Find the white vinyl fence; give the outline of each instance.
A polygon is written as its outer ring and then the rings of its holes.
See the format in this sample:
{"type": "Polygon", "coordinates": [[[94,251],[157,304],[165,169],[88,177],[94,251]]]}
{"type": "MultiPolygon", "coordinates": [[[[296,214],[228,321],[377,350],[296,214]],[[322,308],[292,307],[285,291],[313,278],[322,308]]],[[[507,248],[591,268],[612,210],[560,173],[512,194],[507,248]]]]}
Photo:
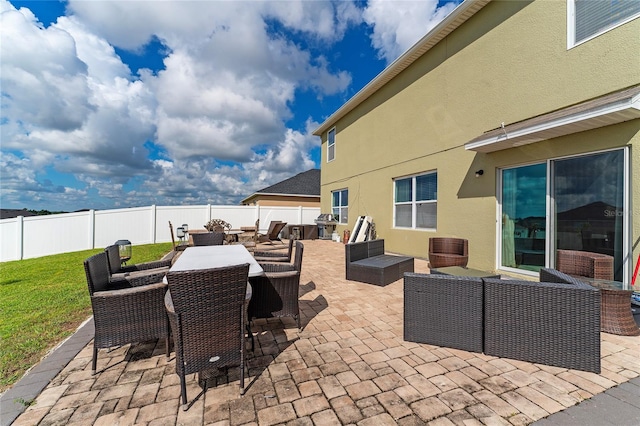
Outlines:
{"type": "Polygon", "coordinates": [[[205,224],[211,219],[222,219],[231,224],[235,230],[243,226],[254,226],[256,220],[260,219],[260,230],[265,233],[271,220],[279,220],[292,224],[313,224],[320,213],[320,208],[314,207],[215,206],[209,205],[183,206],[152,206],[145,207],[83,212],[27,217],[22,217],[0,220],[0,261],[20,260],[54,254],[106,247],[121,239],[128,240],[134,245],[157,243],[172,241],[168,225],[169,220],[175,229],[185,223],[191,229],[203,229],[205,224]]]}

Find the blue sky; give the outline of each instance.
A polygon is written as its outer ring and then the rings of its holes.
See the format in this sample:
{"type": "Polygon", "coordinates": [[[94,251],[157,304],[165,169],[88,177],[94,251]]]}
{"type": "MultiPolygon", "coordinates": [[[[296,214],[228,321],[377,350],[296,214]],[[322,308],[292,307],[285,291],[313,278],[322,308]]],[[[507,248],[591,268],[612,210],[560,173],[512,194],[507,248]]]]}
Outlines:
{"type": "Polygon", "coordinates": [[[123,208],[148,205],[235,204],[259,189],[320,165],[320,141],[313,130],[456,7],[457,2],[380,0],[374,1],[99,1],[78,0],[14,1],[0,0],[0,86],[2,94],[0,125],[0,208],[64,210],[123,208]]]}

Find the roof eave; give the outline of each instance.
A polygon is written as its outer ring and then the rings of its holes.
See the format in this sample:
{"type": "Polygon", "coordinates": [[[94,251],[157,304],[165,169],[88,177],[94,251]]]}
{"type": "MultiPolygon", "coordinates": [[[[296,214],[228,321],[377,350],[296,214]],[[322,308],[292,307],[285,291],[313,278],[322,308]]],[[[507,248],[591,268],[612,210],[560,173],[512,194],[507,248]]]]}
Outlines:
{"type": "Polygon", "coordinates": [[[484,136],[479,137],[464,145],[466,150],[484,153],[488,153],[529,144],[558,137],[620,123],[635,119],[640,118],[640,87],[636,87],[633,93],[626,97],[588,109],[590,101],[582,104],[585,108],[576,112],[544,121],[544,116],[503,127],[489,132],[484,136]],[[540,121],[541,117],[543,121],[528,125],[528,121],[540,121]]]}
{"type": "Polygon", "coordinates": [[[269,196],[291,197],[310,198],[320,198],[321,196],[320,194],[316,195],[304,194],[299,194],[277,193],[265,193],[257,192],[244,199],[240,201],[242,202],[240,203],[244,203],[251,199],[266,195],[269,196]]]}

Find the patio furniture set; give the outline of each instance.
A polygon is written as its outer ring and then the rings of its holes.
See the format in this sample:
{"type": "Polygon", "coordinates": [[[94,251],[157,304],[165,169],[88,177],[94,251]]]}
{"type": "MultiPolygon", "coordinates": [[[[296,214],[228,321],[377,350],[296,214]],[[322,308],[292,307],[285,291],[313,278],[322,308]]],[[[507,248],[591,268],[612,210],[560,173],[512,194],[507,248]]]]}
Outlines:
{"type": "Polygon", "coordinates": [[[461,349],[495,356],[600,373],[600,331],[622,335],[640,335],[640,330],[633,319],[630,307],[631,290],[622,290],[622,283],[613,280],[613,257],[604,254],[567,250],[557,250],[557,269],[541,268],[539,282],[502,278],[498,275],[467,268],[468,256],[468,244],[465,239],[447,238],[431,238],[429,244],[430,274],[404,273],[404,340],[461,349]]]}
{"type": "MultiPolygon", "coordinates": [[[[165,339],[167,359],[170,355],[170,336],[175,344],[176,373],[180,376],[183,409],[188,409],[185,375],[198,372],[198,380],[206,392],[210,370],[239,364],[240,372],[240,393],[244,394],[245,340],[252,337],[250,319],[292,316],[301,330],[298,298],[304,245],[291,236],[287,245],[278,246],[279,250],[258,250],[251,245],[252,254],[244,244],[224,244],[224,233],[194,234],[194,246],[183,249],[176,246],[167,260],[126,266],[121,265],[117,244],[85,260],[84,265],[95,321],[92,373],[96,373],[98,349],[156,339],[165,339]],[[195,235],[207,235],[202,241],[195,235]]],[[[601,317],[606,313],[598,290],[581,280],[554,269],[541,269],[539,282],[505,279],[493,274],[466,268],[468,260],[468,244],[463,241],[435,241],[429,243],[431,274],[414,273],[414,258],[385,254],[383,239],[345,244],[346,279],[384,286],[404,277],[404,340],[454,348],[496,356],[599,373],[601,317]]],[[[270,231],[283,230],[284,221],[270,225],[270,231]]],[[[597,271],[607,269],[598,263],[597,271]]]]}
{"type": "Polygon", "coordinates": [[[199,241],[195,246],[174,250],[167,260],[127,266],[121,266],[117,245],[109,246],[104,251],[85,259],[84,265],[94,316],[95,332],[91,373],[96,373],[99,349],[157,339],[165,339],[166,357],[170,357],[170,336],[173,340],[177,373],[180,377],[183,410],[188,409],[185,375],[199,373],[199,382],[206,393],[208,373],[213,369],[240,365],[240,393],[244,394],[245,339],[250,338],[253,346],[253,337],[250,327],[250,319],[290,316],[296,320],[299,330],[301,326],[298,302],[300,276],[304,247],[302,242],[290,240],[288,247],[282,244],[282,250],[265,252],[256,258],[241,244],[222,244],[220,238],[199,241]],[[290,262],[295,247],[294,261],[290,262]]]}

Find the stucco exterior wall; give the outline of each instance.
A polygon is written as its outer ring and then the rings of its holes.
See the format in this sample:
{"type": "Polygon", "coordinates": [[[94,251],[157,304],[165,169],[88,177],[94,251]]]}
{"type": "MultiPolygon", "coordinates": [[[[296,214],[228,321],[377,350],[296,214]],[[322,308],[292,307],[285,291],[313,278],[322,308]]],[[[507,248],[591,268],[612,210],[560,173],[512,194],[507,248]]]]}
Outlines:
{"type": "MultiPolygon", "coordinates": [[[[352,229],[357,215],[369,215],[373,217],[379,237],[384,238],[387,251],[427,258],[428,237],[440,235],[466,237],[470,242],[470,266],[490,270],[496,269],[497,169],[553,158],[619,147],[637,145],[631,153],[632,182],[640,182],[637,169],[639,164],[640,120],[633,121],[488,154],[464,150],[464,144],[486,131],[596,98],[640,83],[640,18],[567,51],[566,1],[537,1],[532,2],[496,1],[489,4],[389,83],[336,123],[336,159],[327,163],[326,131],[322,137],[322,212],[331,210],[331,190],[349,188],[349,225],[337,227],[340,235],[345,228],[352,229]],[[436,231],[398,229],[393,227],[393,178],[431,171],[438,171],[438,223],[436,231]],[[484,169],[484,175],[476,179],[475,170],[484,169]]],[[[640,189],[632,184],[632,210],[640,211],[640,189]]],[[[638,240],[639,219],[634,214],[631,239],[638,240]]]]}

